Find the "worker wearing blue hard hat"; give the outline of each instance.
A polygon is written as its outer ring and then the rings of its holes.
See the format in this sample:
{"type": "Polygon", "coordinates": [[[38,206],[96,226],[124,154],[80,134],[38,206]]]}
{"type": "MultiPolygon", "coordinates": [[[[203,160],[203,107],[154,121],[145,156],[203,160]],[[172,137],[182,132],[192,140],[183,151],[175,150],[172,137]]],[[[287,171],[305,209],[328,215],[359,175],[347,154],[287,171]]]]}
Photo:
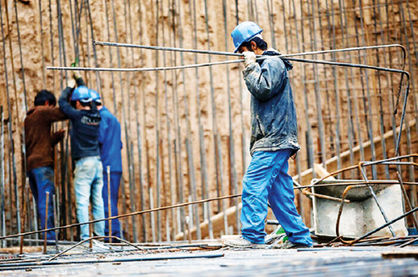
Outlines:
{"type": "Polygon", "coordinates": [[[234,51],[236,54],[239,50],[243,43],[247,42],[254,38],[256,36],[262,33],[263,30],[255,23],[253,22],[247,21],[240,24],[233,30],[231,34],[233,41],[235,49],[234,51]]]}
{"type": "MultiPolygon", "coordinates": [[[[63,90],[59,100],[59,105],[61,110],[72,122],[70,131],[71,141],[71,156],[75,164],[74,179],[76,202],[76,211],[78,223],[89,222],[89,212],[90,198],[92,203],[92,213],[95,220],[104,218],[104,211],[102,194],[103,182],[102,166],[100,158],[100,153],[98,137],[101,118],[89,90],[80,75],[74,74],[72,79],[68,81],[68,86],[63,90]]],[[[94,235],[100,236],[104,236],[104,221],[94,223],[94,235]]],[[[84,240],[90,237],[88,224],[80,225],[80,238],[84,240]]],[[[94,244],[100,244],[96,240],[94,244]]]]}
{"type": "Polygon", "coordinates": [[[297,123],[295,106],[289,79],[287,71],[291,69],[291,64],[282,60],[278,51],[267,48],[267,44],[261,36],[262,30],[255,22],[242,22],[231,33],[235,48],[235,52],[243,53],[245,67],[243,71],[243,76],[248,90],[251,94],[251,132],[250,151],[252,158],[243,179],[241,222],[241,237],[226,240],[225,244],[234,247],[263,247],[265,243],[265,222],[269,202],[275,216],[283,228],[288,238],[279,248],[312,247],[309,230],[304,224],[295,207],[294,198],[293,182],[288,173],[288,159],[296,154],[300,147],[297,140],[297,123]],[[262,55],[266,58],[258,61],[256,55],[262,55]]]}
{"type": "MultiPolygon", "coordinates": [[[[118,120],[102,103],[100,95],[97,91],[90,89],[90,94],[100,113],[101,121],[99,131],[99,136],[100,154],[103,167],[103,176],[104,184],[102,192],[104,203],[104,207],[105,217],[114,216],[118,216],[118,203],[120,183],[122,175],[122,162],[121,151],[122,147],[121,136],[121,127],[118,120]],[[108,191],[110,187],[110,205],[111,213],[109,213],[109,196],[108,191]],[[110,176],[108,176],[108,167],[109,169],[110,176]],[[108,181],[110,178],[110,184],[108,181]]],[[[111,227],[109,229],[108,221],[105,221],[105,234],[106,236],[110,235],[121,238],[121,229],[119,219],[112,220],[111,227]],[[111,234],[108,233],[111,228],[111,234]]]]}

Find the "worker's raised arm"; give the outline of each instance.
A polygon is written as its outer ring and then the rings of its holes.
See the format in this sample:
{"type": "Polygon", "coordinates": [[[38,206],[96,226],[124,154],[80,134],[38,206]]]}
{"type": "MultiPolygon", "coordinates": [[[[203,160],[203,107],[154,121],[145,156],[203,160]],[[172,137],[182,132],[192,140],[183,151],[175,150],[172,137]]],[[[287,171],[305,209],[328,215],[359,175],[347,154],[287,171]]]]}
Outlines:
{"type": "Polygon", "coordinates": [[[72,107],[69,101],[70,95],[73,89],[72,87],[66,87],[62,92],[58,102],[59,104],[60,109],[65,115],[71,119],[75,119],[81,116],[80,111],[79,111],[72,107]]]}
{"type": "Polygon", "coordinates": [[[45,112],[47,117],[50,122],[54,122],[64,120],[69,118],[62,112],[60,108],[56,107],[53,107],[55,108],[45,110],[44,112],[45,112]]]}
{"type": "Polygon", "coordinates": [[[285,82],[287,78],[287,71],[285,66],[282,60],[278,57],[270,57],[265,59],[261,65],[256,62],[253,62],[247,65],[243,72],[244,79],[247,87],[251,94],[258,100],[263,102],[269,100],[276,95],[281,91],[280,89],[285,82]]]}
{"type": "Polygon", "coordinates": [[[76,83],[78,87],[81,86],[86,86],[85,82],[84,81],[80,75],[78,75],[74,74],[74,78],[76,81],[76,83]]]}

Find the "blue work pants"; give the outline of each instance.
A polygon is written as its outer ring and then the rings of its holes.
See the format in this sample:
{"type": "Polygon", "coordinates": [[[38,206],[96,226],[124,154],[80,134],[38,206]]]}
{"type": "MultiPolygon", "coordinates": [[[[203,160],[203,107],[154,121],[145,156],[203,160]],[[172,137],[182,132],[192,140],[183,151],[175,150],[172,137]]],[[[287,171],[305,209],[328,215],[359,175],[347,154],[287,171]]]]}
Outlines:
{"type": "MultiPolygon", "coordinates": [[[[37,214],[41,224],[40,228],[45,229],[46,203],[46,192],[49,192],[47,224],[47,228],[54,228],[54,219],[53,198],[55,193],[54,180],[54,169],[50,166],[46,166],[44,167],[40,167],[30,170],[28,173],[30,187],[37,206],[37,214]]],[[[47,234],[47,240],[55,240],[56,236],[54,231],[48,231],[47,234]]]]}
{"type": "Polygon", "coordinates": [[[267,216],[268,208],[268,200],[275,216],[285,231],[288,237],[290,242],[309,246],[312,245],[309,230],[304,224],[301,217],[297,211],[294,202],[294,194],[292,177],[288,175],[288,160],[292,151],[286,149],[272,152],[260,151],[254,152],[251,162],[244,176],[243,184],[241,220],[242,227],[241,229],[243,237],[253,243],[259,244],[264,243],[265,231],[265,220],[267,216]]]}
{"type": "MultiPolygon", "coordinates": [[[[118,216],[118,202],[120,182],[122,174],[121,172],[110,172],[110,192],[111,216],[118,216]]],[[[104,208],[105,218],[109,217],[109,204],[108,198],[109,200],[108,187],[108,175],[106,171],[103,171],[103,178],[104,184],[103,188],[102,193],[104,204],[104,208]]],[[[112,222],[112,235],[120,238],[121,236],[120,223],[118,219],[114,219],[112,222]]],[[[105,234],[108,235],[109,233],[109,223],[106,219],[105,224],[105,234]]]]}

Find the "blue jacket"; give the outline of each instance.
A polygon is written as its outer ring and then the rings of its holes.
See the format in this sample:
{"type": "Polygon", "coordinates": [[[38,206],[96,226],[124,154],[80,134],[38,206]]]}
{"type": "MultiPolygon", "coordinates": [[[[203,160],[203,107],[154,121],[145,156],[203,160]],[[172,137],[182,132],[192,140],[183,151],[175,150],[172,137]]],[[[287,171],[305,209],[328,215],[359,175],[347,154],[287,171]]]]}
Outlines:
{"type": "Polygon", "coordinates": [[[109,165],[111,172],[122,172],[121,149],[122,149],[121,134],[121,128],[120,124],[117,119],[105,106],[100,109],[100,113],[102,120],[100,126],[99,138],[101,158],[103,166],[103,170],[106,171],[109,165]]]}
{"type": "Polygon", "coordinates": [[[252,95],[251,102],[251,119],[252,125],[250,145],[251,156],[256,151],[275,151],[283,149],[291,149],[293,153],[300,149],[297,140],[297,125],[296,112],[290,82],[288,78],[287,70],[291,70],[291,64],[276,56],[280,53],[269,49],[262,54],[272,56],[253,64],[251,64],[244,69],[243,74],[246,85],[249,91],[252,95]]]}
{"type": "MultiPolygon", "coordinates": [[[[61,110],[71,121],[71,127],[70,131],[71,139],[71,153],[74,161],[81,158],[100,155],[99,144],[98,139],[99,135],[100,115],[98,109],[86,110],[78,110],[72,107],[68,101],[70,94],[73,89],[68,87],[63,90],[58,102],[61,110]]],[[[84,83],[81,78],[77,80],[77,86],[84,85],[84,83]]]]}

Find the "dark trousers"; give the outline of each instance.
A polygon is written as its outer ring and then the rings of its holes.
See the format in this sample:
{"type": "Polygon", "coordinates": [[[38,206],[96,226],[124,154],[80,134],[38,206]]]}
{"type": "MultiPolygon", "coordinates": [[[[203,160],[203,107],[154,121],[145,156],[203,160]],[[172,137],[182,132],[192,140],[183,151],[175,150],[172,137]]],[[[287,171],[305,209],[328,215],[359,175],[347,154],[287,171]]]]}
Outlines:
{"type": "MultiPolygon", "coordinates": [[[[28,172],[29,182],[31,190],[37,206],[37,215],[40,220],[41,224],[40,229],[45,229],[46,202],[46,192],[49,192],[47,224],[47,228],[54,228],[54,218],[53,201],[53,197],[55,193],[54,180],[54,171],[52,167],[48,166],[36,168],[28,172]]],[[[54,231],[48,231],[47,234],[47,240],[55,240],[56,236],[54,231]]]]}
{"type": "MultiPolygon", "coordinates": [[[[118,202],[120,182],[122,174],[121,172],[110,172],[110,190],[111,216],[118,216],[118,202]]],[[[108,177],[107,172],[103,171],[103,179],[104,183],[102,193],[104,204],[105,218],[109,217],[108,192],[108,177]]],[[[114,219],[112,222],[112,235],[121,238],[121,232],[120,223],[118,219],[114,219]]],[[[109,227],[107,219],[105,222],[105,235],[109,235],[109,227]]]]}

